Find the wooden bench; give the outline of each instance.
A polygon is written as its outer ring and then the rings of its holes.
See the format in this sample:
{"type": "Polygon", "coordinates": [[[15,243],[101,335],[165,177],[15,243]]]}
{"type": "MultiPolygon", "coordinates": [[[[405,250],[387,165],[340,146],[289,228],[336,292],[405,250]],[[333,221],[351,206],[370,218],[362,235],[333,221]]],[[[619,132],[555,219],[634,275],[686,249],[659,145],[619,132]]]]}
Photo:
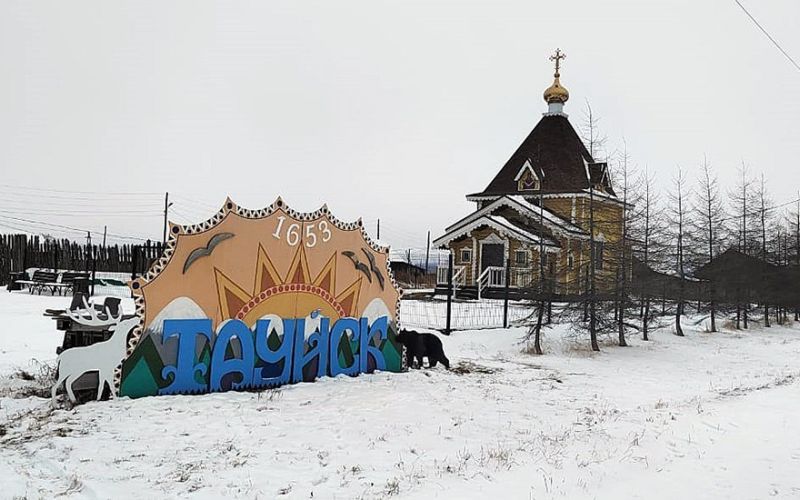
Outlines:
{"type": "Polygon", "coordinates": [[[57,291],[61,296],[66,291],[70,291],[74,288],[76,279],[86,279],[89,277],[88,273],[84,273],[72,271],[65,271],[61,272],[52,270],[35,270],[31,279],[16,279],[14,284],[22,286],[27,285],[31,294],[37,292],[40,296],[43,291],[48,290],[54,295],[57,291]]]}
{"type": "Polygon", "coordinates": [[[76,283],[81,280],[87,281],[84,285],[87,290],[78,290],[81,291],[88,291],[88,281],[91,277],[90,273],[85,272],[69,271],[64,271],[61,275],[60,282],[64,285],[62,289],[64,291],[75,291],[76,283]]]}
{"type": "Polygon", "coordinates": [[[19,282],[26,279],[26,275],[24,271],[18,271],[14,272],[10,272],[9,277],[9,282],[7,286],[7,290],[8,292],[20,290],[22,289],[22,285],[19,282]]]}
{"type": "Polygon", "coordinates": [[[27,285],[31,294],[37,291],[40,296],[42,291],[49,288],[54,293],[56,288],[55,286],[58,279],[58,274],[56,271],[42,270],[35,270],[31,279],[17,280],[17,283],[21,285],[27,285]]]}

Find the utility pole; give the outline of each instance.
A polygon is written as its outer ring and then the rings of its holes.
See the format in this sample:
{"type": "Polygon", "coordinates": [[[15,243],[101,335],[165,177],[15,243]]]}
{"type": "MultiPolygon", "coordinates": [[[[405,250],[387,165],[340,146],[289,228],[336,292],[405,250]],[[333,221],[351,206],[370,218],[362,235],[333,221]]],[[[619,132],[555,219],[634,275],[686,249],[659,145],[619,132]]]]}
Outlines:
{"type": "Polygon", "coordinates": [[[164,210],[163,233],[163,243],[165,246],[167,237],[168,219],[168,208],[173,204],[169,202],[169,194],[167,191],[165,194],[164,210]]]}
{"type": "MultiPolygon", "coordinates": [[[[543,215],[543,193],[540,185],[539,194],[539,209],[540,213],[539,224],[539,230],[540,230],[538,254],[539,260],[538,299],[537,318],[535,325],[529,329],[527,340],[532,333],[534,337],[534,350],[535,354],[542,354],[540,338],[544,309],[544,286],[545,276],[544,267],[545,263],[544,256],[544,245],[543,240],[544,236],[543,215]]],[[[509,260],[507,274],[510,275],[510,258],[509,260]]],[[[508,275],[507,280],[511,278],[508,275]]],[[[518,282],[517,286],[521,286],[518,282]]]]}
{"type": "Polygon", "coordinates": [[[429,271],[429,267],[430,245],[430,230],[428,230],[427,233],[426,258],[425,256],[425,274],[427,275],[429,271]]]}
{"type": "Polygon", "coordinates": [[[508,313],[509,291],[510,280],[511,260],[510,258],[507,258],[505,263],[504,290],[503,322],[503,328],[508,328],[508,313]]]}
{"type": "Polygon", "coordinates": [[[591,252],[590,253],[590,288],[589,292],[590,324],[590,335],[591,347],[593,351],[600,351],[597,341],[596,328],[596,264],[597,254],[596,243],[594,233],[594,198],[593,187],[590,177],[589,196],[590,219],[589,223],[590,243],[591,252]]]}
{"type": "Polygon", "coordinates": [[[104,225],[103,239],[103,243],[102,245],[105,250],[106,245],[107,227],[107,225],[104,225]]]}
{"type": "Polygon", "coordinates": [[[442,332],[446,335],[450,335],[451,331],[452,295],[453,297],[453,252],[450,250],[448,257],[447,287],[446,316],[446,323],[445,330],[442,332]]]}
{"type": "Polygon", "coordinates": [[[87,239],[85,257],[85,270],[88,274],[89,270],[89,264],[90,258],[93,262],[95,260],[93,252],[92,253],[91,232],[87,230],[87,239]]]}

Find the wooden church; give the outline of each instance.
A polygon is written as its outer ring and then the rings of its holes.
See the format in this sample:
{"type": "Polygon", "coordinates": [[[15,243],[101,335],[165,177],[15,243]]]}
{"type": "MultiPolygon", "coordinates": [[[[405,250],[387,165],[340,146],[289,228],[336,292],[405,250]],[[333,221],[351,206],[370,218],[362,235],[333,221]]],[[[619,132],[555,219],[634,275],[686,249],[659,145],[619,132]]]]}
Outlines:
{"type": "MultiPolygon", "coordinates": [[[[449,249],[453,257],[453,282],[460,296],[496,297],[505,290],[507,273],[508,285],[514,296],[533,296],[543,286],[550,293],[562,296],[574,296],[587,290],[591,272],[598,292],[610,290],[617,277],[617,254],[621,248],[623,203],[615,194],[606,163],[595,161],[563,111],[570,94],[560,83],[560,62],[566,56],[558,50],[551,58],[555,63],[554,83],[543,92],[548,109],[535,127],[483,191],[467,195],[467,200],[475,203],[475,211],[450,225],[432,244],[438,248],[449,249]]],[[[442,292],[447,281],[447,267],[438,269],[437,289],[442,292]]]]}

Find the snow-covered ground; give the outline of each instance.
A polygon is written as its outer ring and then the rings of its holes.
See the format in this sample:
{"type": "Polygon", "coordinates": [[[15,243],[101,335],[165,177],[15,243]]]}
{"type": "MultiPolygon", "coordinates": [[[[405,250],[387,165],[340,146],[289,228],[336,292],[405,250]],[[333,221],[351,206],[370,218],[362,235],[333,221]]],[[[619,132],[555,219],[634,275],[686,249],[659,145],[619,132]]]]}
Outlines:
{"type": "Polygon", "coordinates": [[[70,410],[51,410],[48,400],[35,397],[15,398],[27,382],[14,375],[21,369],[36,371],[31,359],[52,363],[59,340],[51,320],[41,317],[42,309],[66,305],[67,299],[0,293],[0,497],[143,498],[426,498],[753,498],[800,498],[800,382],[800,328],[774,327],[770,329],[709,334],[687,320],[685,338],[675,337],[667,328],[653,332],[649,344],[632,338],[628,349],[605,345],[598,355],[571,341],[564,325],[546,332],[544,357],[524,354],[521,329],[458,332],[442,340],[452,364],[472,369],[468,374],[435,369],[322,380],[259,393],[229,393],[200,396],[167,396],[88,403],[70,410]]]}

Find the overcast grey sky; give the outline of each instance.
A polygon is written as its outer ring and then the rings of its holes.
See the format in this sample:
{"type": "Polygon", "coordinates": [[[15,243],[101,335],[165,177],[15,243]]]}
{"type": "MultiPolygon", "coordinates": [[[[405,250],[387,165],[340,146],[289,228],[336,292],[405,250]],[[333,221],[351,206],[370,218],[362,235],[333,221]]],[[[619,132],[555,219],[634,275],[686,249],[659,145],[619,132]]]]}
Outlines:
{"type": "MultiPolygon", "coordinates": [[[[175,193],[175,220],[198,222],[230,196],[243,206],[259,208],[280,195],[295,209],[311,211],[326,202],[341,219],[363,218],[374,235],[374,219],[381,218],[383,239],[396,246],[423,246],[428,228],[435,234],[471,210],[463,195],[483,189],[547,109],[540,95],[553,79],[549,55],[558,46],[567,53],[561,79],[572,95],[565,109],[577,128],[586,99],[590,101],[613,148],[624,136],[636,165],[648,164],[665,186],[678,164],[693,177],[705,153],[727,187],[743,159],[756,175],[764,171],[776,202],[794,199],[800,186],[800,74],[757,29],[732,0],[620,1],[361,1],[159,2],[9,1],[0,2],[0,208],[0,230],[41,228],[19,218],[100,230],[107,223],[111,233],[160,238],[163,191],[175,193]],[[99,195],[32,191],[7,186],[78,191],[106,191],[144,194],[99,195]]],[[[800,2],[794,0],[742,1],[794,58],[800,60],[800,2]]]]}

